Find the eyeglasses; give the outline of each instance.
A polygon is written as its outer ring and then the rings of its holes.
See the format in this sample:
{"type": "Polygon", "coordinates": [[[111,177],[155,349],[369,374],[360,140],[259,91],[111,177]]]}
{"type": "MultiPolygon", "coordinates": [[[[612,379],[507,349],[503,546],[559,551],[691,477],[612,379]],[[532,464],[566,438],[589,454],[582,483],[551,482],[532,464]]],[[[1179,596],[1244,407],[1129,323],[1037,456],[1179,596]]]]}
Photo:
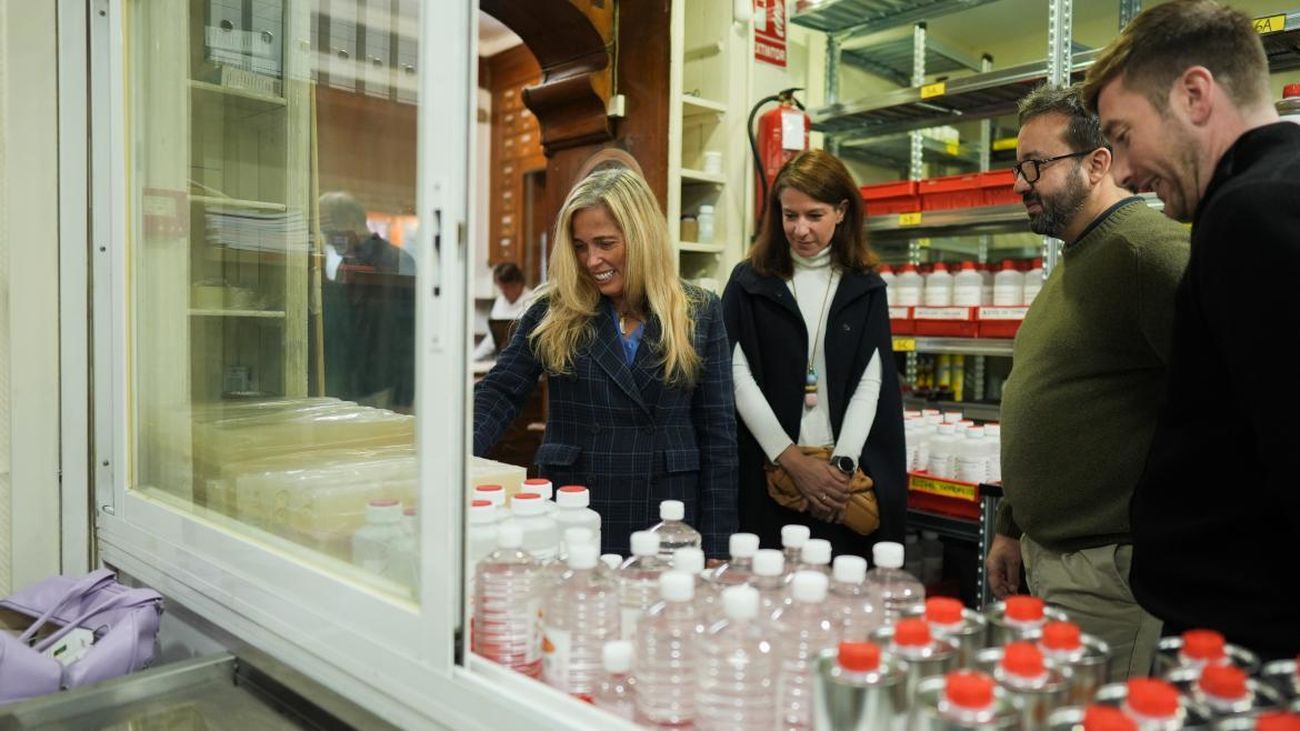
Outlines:
{"type": "Polygon", "coordinates": [[[1027,184],[1034,184],[1039,180],[1042,168],[1053,162],[1068,158],[1079,157],[1090,154],[1094,150],[1085,150],[1061,155],[1044,159],[1030,159],[1016,162],[1012,167],[1015,174],[1024,179],[1027,184]]]}

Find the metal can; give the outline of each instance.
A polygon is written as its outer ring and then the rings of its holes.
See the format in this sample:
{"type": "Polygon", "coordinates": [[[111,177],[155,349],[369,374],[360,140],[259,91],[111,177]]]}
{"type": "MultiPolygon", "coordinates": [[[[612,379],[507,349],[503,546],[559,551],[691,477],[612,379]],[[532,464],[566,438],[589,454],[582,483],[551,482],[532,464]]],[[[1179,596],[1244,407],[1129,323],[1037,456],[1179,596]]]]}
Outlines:
{"type": "Polygon", "coordinates": [[[989,646],[997,646],[1020,640],[1035,638],[1048,621],[1069,621],[1068,617],[1063,611],[1047,605],[1042,599],[1026,595],[1009,596],[1005,601],[989,604],[984,613],[990,628],[989,646]]]}
{"type": "Polygon", "coordinates": [[[1261,713],[1257,716],[1246,716],[1223,719],[1217,722],[1214,726],[1215,731],[1282,731],[1294,728],[1300,721],[1300,715],[1293,711],[1289,713],[1282,711],[1270,711],[1261,713]]]}
{"type": "Polygon", "coordinates": [[[959,600],[951,597],[932,597],[926,600],[924,608],[911,610],[906,615],[910,617],[922,617],[928,622],[932,635],[953,638],[958,644],[957,667],[974,668],[977,653],[987,646],[988,622],[981,613],[965,608],[959,600]]]}
{"type": "Polygon", "coordinates": [[[872,639],[879,644],[889,653],[905,663],[906,676],[905,685],[906,696],[910,701],[915,699],[916,690],[921,680],[933,676],[941,676],[957,667],[958,647],[956,641],[950,638],[932,636],[927,622],[918,618],[905,618],[892,625],[882,627],[873,632],[872,639]]]}
{"type": "Polygon", "coordinates": [[[1271,661],[1263,665],[1260,677],[1280,692],[1286,698],[1300,701],[1300,658],[1292,659],[1271,661]]]}
{"type": "Polygon", "coordinates": [[[1260,660],[1253,652],[1226,642],[1222,634],[1209,629],[1192,629],[1179,636],[1162,638],[1158,643],[1155,664],[1157,673],[1163,676],[1178,667],[1201,667],[1214,664],[1232,664],[1252,676],[1260,671],[1260,660]]]}
{"type": "Polygon", "coordinates": [[[1070,686],[1062,671],[1048,666],[1040,649],[1032,643],[1021,641],[998,647],[986,648],[978,653],[976,663],[979,670],[990,674],[1019,711],[1023,728],[1034,729],[1044,727],[1050,713],[1068,703],[1070,686]]]}
{"type": "Polygon", "coordinates": [[[1179,693],[1177,688],[1167,681],[1153,678],[1135,678],[1122,683],[1109,683],[1098,689],[1095,700],[1099,704],[1119,707],[1125,715],[1137,722],[1142,731],[1177,731],[1183,728],[1189,716],[1188,700],[1179,693]]]}
{"type": "Polygon", "coordinates": [[[1176,668],[1165,677],[1187,697],[1189,714],[1185,727],[1190,728],[1208,727],[1226,719],[1242,717],[1253,718],[1261,713],[1281,707],[1284,702],[1277,690],[1263,682],[1247,677],[1244,671],[1231,665],[1211,665],[1203,668],[1187,667],[1176,668]]]}
{"type": "Polygon", "coordinates": [[[957,670],[940,677],[927,678],[919,684],[907,726],[908,731],[990,731],[1000,729],[1020,729],[1020,717],[1010,699],[987,674],[966,670],[957,670]]]}
{"type": "Polygon", "coordinates": [[[1091,702],[1097,690],[1109,681],[1110,649],[1106,642],[1094,636],[1082,633],[1077,625],[1071,622],[1049,622],[1044,627],[1038,641],[1038,647],[1042,651],[1049,666],[1061,671],[1069,684],[1068,703],[1083,706],[1091,702]]]}
{"type": "Polygon", "coordinates": [[[813,678],[813,728],[840,731],[873,731],[897,728],[905,721],[910,705],[906,690],[907,674],[904,663],[886,653],[882,653],[878,644],[864,642],[842,642],[838,648],[823,651],[815,662],[813,678]]]}
{"type": "Polygon", "coordinates": [[[1046,724],[1041,727],[1047,731],[1075,731],[1092,728],[1124,728],[1133,723],[1118,707],[1101,704],[1092,704],[1087,706],[1069,706],[1058,709],[1049,714],[1046,724]]]}

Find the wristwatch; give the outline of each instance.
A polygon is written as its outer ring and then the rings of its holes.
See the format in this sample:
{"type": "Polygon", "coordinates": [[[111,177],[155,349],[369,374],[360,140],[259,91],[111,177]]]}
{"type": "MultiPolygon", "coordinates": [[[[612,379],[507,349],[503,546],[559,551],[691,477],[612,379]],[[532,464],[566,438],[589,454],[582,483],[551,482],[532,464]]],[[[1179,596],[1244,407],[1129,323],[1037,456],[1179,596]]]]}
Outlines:
{"type": "Polygon", "coordinates": [[[851,477],[856,471],[856,465],[854,460],[850,457],[846,455],[836,456],[831,458],[830,463],[840,471],[846,475],[851,477]]]}

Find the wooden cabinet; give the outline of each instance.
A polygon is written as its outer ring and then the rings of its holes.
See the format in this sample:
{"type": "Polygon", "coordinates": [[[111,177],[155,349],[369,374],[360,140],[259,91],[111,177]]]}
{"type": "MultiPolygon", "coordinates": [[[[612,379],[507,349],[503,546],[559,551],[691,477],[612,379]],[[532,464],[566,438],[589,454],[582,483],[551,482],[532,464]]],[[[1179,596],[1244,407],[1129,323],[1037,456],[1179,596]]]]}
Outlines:
{"type": "Polygon", "coordinates": [[[535,116],[523,103],[523,88],[539,83],[541,75],[536,61],[525,46],[517,46],[492,56],[486,62],[489,89],[492,96],[489,265],[510,261],[522,267],[529,282],[538,282],[545,227],[536,220],[536,212],[543,206],[537,188],[537,176],[544,178],[546,161],[542,147],[540,129],[535,116]]]}

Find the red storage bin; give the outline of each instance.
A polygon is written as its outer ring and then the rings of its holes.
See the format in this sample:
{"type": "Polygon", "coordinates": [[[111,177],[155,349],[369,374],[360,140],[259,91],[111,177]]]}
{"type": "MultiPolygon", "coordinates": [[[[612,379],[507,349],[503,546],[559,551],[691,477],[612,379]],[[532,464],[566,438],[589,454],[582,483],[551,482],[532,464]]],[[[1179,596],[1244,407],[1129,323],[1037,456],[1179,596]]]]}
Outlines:
{"type": "Polygon", "coordinates": [[[903,180],[884,183],[860,186],[860,193],[864,201],[867,201],[917,195],[917,181],[903,180]]]}
{"type": "Polygon", "coordinates": [[[909,508],[975,521],[980,519],[981,507],[979,485],[932,477],[924,472],[908,472],[908,494],[907,503],[909,508]]]}
{"type": "Polygon", "coordinates": [[[866,208],[866,215],[875,216],[917,211],[921,210],[921,202],[917,194],[917,181],[906,180],[862,186],[860,192],[866,208]]]}
{"type": "Polygon", "coordinates": [[[921,196],[922,210],[940,210],[984,206],[984,195],[980,174],[976,173],[932,178],[919,181],[919,191],[921,196]]]}
{"type": "Polygon", "coordinates": [[[1020,203],[1022,199],[1021,195],[1013,190],[1015,175],[1012,169],[1002,169],[980,173],[985,205],[999,205],[1020,203]]]}

